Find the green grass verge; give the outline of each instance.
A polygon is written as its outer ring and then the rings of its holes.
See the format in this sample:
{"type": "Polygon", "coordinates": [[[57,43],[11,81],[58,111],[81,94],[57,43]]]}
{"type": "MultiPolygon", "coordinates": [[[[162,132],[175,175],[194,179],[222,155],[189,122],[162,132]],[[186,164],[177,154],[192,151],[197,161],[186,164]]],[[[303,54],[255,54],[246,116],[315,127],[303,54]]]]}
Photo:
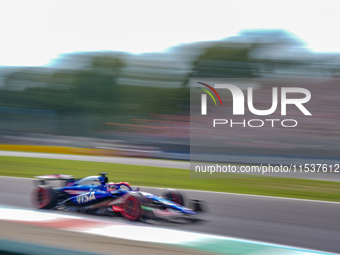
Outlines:
{"type": "Polygon", "coordinates": [[[248,175],[244,174],[228,174],[226,178],[211,178],[207,179],[195,178],[190,178],[190,171],[179,169],[119,164],[94,162],[52,159],[28,158],[22,157],[0,156],[0,175],[5,176],[30,177],[37,175],[61,173],[64,174],[71,174],[79,178],[91,175],[96,175],[100,172],[108,172],[110,181],[127,181],[134,186],[147,186],[177,188],[237,193],[300,198],[340,202],[340,184],[335,182],[273,177],[248,175]]]}

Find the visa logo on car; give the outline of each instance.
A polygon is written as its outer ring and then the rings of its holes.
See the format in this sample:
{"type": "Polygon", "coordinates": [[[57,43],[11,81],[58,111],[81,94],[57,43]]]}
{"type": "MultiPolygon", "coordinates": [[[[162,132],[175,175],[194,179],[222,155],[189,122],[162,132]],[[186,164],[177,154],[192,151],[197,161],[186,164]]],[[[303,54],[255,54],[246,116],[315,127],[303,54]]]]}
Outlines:
{"type": "Polygon", "coordinates": [[[96,200],[94,192],[89,192],[91,193],[87,193],[85,194],[79,195],[75,198],[77,198],[77,203],[80,204],[87,203],[91,201],[96,200]]]}

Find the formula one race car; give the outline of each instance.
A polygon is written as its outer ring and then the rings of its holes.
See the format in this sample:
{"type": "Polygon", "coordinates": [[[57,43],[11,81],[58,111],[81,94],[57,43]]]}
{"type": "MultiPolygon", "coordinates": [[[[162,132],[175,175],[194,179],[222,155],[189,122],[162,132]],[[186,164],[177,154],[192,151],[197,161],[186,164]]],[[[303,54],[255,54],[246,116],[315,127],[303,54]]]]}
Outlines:
{"type": "Polygon", "coordinates": [[[158,196],[148,193],[139,191],[139,188],[134,189],[126,182],[113,183],[108,181],[107,173],[101,173],[100,176],[91,176],[76,180],[71,175],[51,175],[35,176],[40,179],[37,181],[37,186],[33,193],[33,201],[36,207],[40,209],[53,209],[86,213],[100,215],[121,215],[128,220],[133,221],[148,219],[167,219],[174,220],[178,219],[197,220],[198,213],[202,212],[202,202],[195,200],[189,200],[191,209],[184,206],[184,197],[179,191],[167,189],[162,196],[158,196]],[[54,184],[59,183],[58,189],[46,183],[54,184]]]}

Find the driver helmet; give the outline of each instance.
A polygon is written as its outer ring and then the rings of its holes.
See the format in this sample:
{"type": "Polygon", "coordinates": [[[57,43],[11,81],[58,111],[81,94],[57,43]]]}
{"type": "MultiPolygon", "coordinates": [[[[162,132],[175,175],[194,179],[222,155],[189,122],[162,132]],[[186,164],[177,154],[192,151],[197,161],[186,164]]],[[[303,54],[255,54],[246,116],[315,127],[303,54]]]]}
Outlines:
{"type": "Polygon", "coordinates": [[[107,191],[112,192],[112,191],[116,191],[117,189],[116,184],[113,182],[109,182],[107,185],[107,191]]]}

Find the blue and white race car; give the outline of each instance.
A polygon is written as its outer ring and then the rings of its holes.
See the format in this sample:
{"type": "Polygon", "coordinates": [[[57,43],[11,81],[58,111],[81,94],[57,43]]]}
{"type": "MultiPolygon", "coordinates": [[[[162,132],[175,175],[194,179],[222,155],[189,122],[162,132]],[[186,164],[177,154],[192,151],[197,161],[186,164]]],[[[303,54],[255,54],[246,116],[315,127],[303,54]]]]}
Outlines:
{"type": "Polygon", "coordinates": [[[155,219],[169,219],[174,220],[179,219],[196,220],[199,213],[203,211],[201,202],[197,200],[190,200],[190,208],[184,206],[184,197],[179,191],[167,189],[160,197],[146,192],[142,192],[139,188],[134,189],[126,182],[122,182],[116,183],[108,181],[107,173],[102,173],[98,176],[91,176],[76,180],[71,175],[49,175],[37,176],[37,186],[33,193],[33,201],[35,206],[40,209],[53,209],[78,212],[101,215],[121,215],[125,218],[131,221],[135,221],[152,218],[155,219]],[[62,183],[61,187],[54,187],[46,183],[52,184],[50,181],[54,181],[53,184],[60,182],[62,183]]]}

